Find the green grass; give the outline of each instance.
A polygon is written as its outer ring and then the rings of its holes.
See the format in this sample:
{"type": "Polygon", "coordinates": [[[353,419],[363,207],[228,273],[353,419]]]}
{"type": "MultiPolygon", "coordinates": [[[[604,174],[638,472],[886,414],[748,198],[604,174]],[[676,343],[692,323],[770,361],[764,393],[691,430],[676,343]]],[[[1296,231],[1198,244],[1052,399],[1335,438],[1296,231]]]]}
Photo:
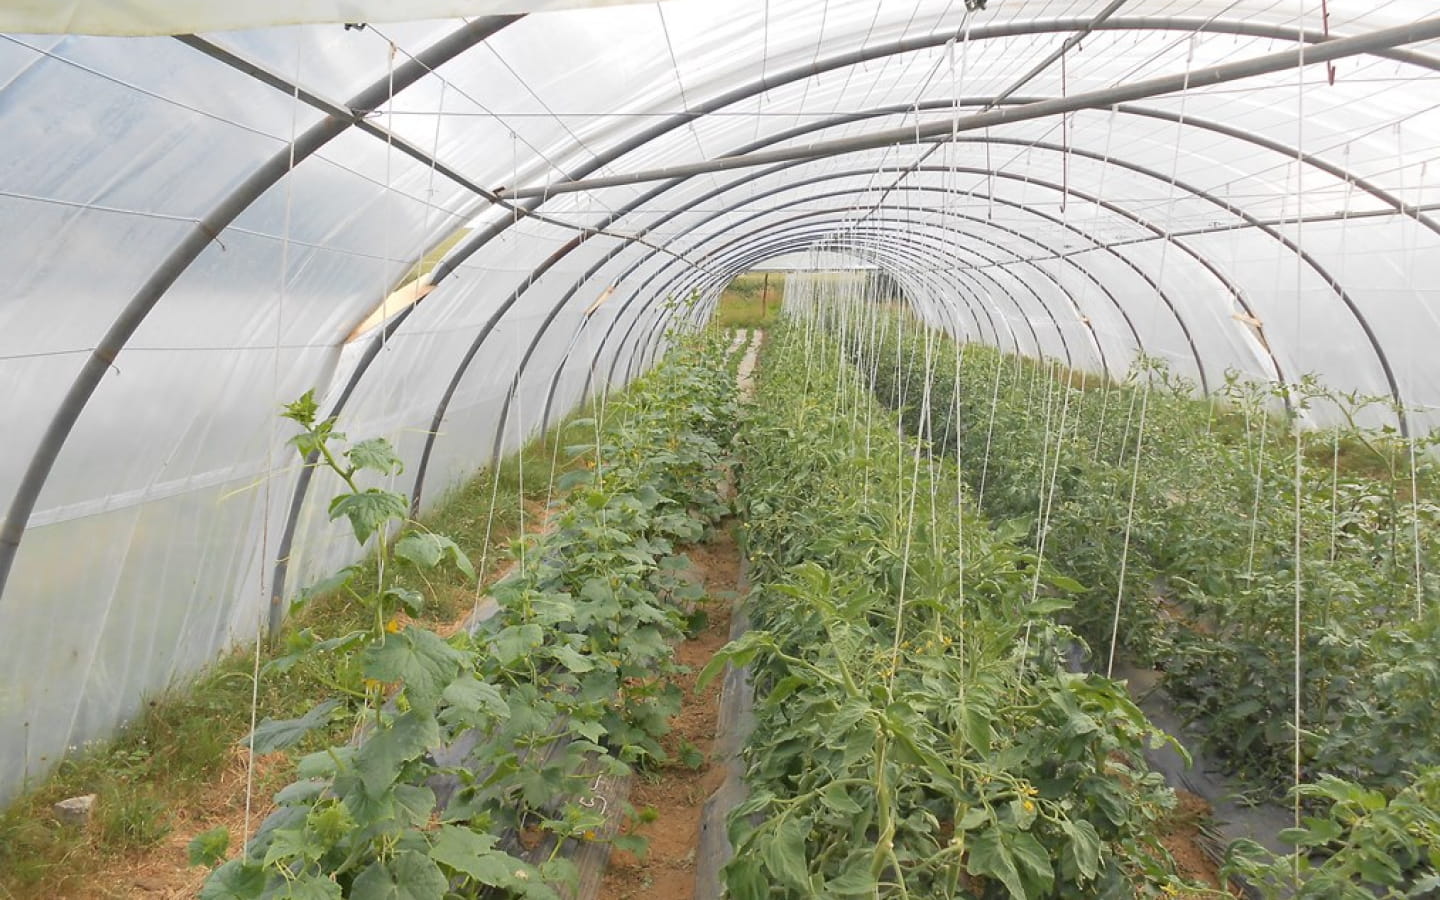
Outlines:
{"type": "MultiPolygon", "coordinates": [[[[0,900],[69,896],[117,859],[156,846],[174,830],[177,810],[219,810],[243,801],[243,780],[238,799],[217,786],[221,774],[236,761],[237,743],[250,731],[255,646],[228,654],[191,683],[148,700],[142,713],[113,739],[70,756],[42,782],[0,814],[0,900]],[[88,828],[66,827],[53,820],[51,805],[70,796],[98,794],[94,819],[88,828]]],[[[432,530],[450,536],[470,555],[485,584],[509,563],[508,545],[525,530],[535,530],[555,477],[583,464],[587,457],[567,455],[565,448],[593,442],[594,426],[578,421],[592,412],[587,408],[449,494],[422,521],[432,530]]],[[[335,685],[358,687],[361,679],[354,658],[309,656],[284,673],[263,673],[257,696],[256,718],[296,718],[333,693],[335,685]]],[[[455,623],[470,610],[477,593],[476,585],[450,570],[416,586],[429,600],[422,623],[433,626],[455,623]]],[[[285,635],[307,627],[328,638],[367,625],[368,614],[341,596],[318,597],[292,617],[285,635]]],[[[293,763],[269,767],[254,791],[265,798],[291,779],[293,763]]],[[[346,739],[343,723],[328,733],[317,733],[292,751],[290,759],[346,739]]],[[[262,650],[262,662],[284,653],[284,635],[262,650]]]]}
{"type": "Polygon", "coordinates": [[[770,326],[778,317],[784,289],[784,275],[780,273],[746,272],[733,279],[722,294],[715,317],[715,324],[723,328],[761,328],[770,326]]]}
{"type": "Polygon", "coordinates": [[[403,286],[431,272],[443,257],[447,253],[469,235],[472,229],[465,227],[459,229],[444,239],[423,256],[407,273],[400,281],[398,285],[403,286]]]}

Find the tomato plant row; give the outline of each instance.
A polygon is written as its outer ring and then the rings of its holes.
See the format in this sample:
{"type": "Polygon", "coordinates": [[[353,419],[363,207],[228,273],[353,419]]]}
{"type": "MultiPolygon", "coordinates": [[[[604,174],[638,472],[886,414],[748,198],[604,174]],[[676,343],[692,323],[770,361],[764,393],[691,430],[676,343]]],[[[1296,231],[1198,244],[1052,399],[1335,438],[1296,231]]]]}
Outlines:
{"type": "MultiPolygon", "coordinates": [[[[309,653],[334,656],[337,673],[358,672],[356,686],[337,681],[340,694],[297,720],[262,723],[253,737],[257,753],[296,745],[315,727],[352,717],[359,740],[313,752],[299,762],[300,779],[276,795],[278,807],[240,857],[220,865],[205,883],[203,898],[473,898],[481,895],[551,899],[575,874],[559,850],[566,840],[594,840],[601,821],[598,805],[584,803],[596,774],[620,774],[664,756],[657,741],[680,706],[672,651],[700,589],[677,575],[684,562],[676,546],[699,540],[728,506],[718,493],[733,428],[735,386],[726,369],[721,337],[686,338],[659,367],[608,407],[596,429],[592,466],[566,476],[567,500],[552,512],[549,529],[517,543],[520,566],[492,590],[500,611],[477,628],[447,638],[404,622],[426,599],[394,579],[396,570],[419,575],[439,564],[471,569],[460,547],[408,520],[406,497],[361,482],[398,471],[401,462],[383,439],[344,444],[332,421],[319,421],[310,394],[285,413],[302,429],[295,442],[302,454],[314,451],[348,486],[331,504],[331,516],[348,520],[360,545],[377,544],[378,588],[361,589],[361,565],[349,567],[317,589],[344,592],[373,613],[373,628],[323,640],[308,631],[297,635],[282,667],[309,653]],[[521,828],[546,832],[557,850],[539,867],[510,854],[502,837],[521,828]],[[463,738],[475,747],[460,757],[440,752],[463,738]]],[[[210,832],[191,844],[194,856],[219,861],[228,836],[210,832]]]]}
{"type": "Polygon", "coordinates": [[[873,399],[855,368],[844,363],[841,343],[811,326],[793,325],[773,331],[763,352],[758,398],[741,428],[741,496],[754,592],[746,605],[755,629],[716,656],[703,675],[712,678],[728,663],[750,666],[756,691],[756,726],[745,751],[751,795],[729,819],[735,855],[724,873],[731,898],[929,897],[1014,898],[1155,896],[1180,887],[1155,836],[1174,797],[1140,758],[1148,742],[1163,741],[1115,681],[1065,671],[1063,653],[1072,636],[1053,619],[1077,585],[1042,568],[1012,528],[993,529],[969,508],[954,463],[926,454],[873,399]]]}
{"type": "Polygon", "coordinates": [[[1293,784],[1298,765],[1304,805],[1318,816],[1286,835],[1303,850],[1334,851],[1308,888],[1311,896],[1346,896],[1340,888],[1430,890],[1440,847],[1440,819],[1423,798],[1435,796],[1434,767],[1440,763],[1440,598],[1440,512],[1431,437],[1407,443],[1391,429],[1358,425],[1374,399],[1336,394],[1307,379],[1297,386],[1254,385],[1231,375],[1216,403],[1195,399],[1193,388],[1154,360],[1141,359],[1122,383],[1083,377],[1054,364],[1025,360],[976,345],[959,346],[901,317],[868,315],[868,328],[849,353],[882,401],[901,414],[908,428],[956,454],[986,512],[1025,523],[1029,545],[1085,586],[1066,617],[1094,650],[1095,665],[1106,670],[1114,653],[1164,670],[1164,688],[1199,727],[1207,752],[1276,795],[1293,784]],[[1301,431],[1277,409],[1284,399],[1294,414],[1322,404],[1348,424],[1329,431],[1301,431]],[[1365,816],[1393,817],[1393,827],[1377,828],[1365,816]]]}

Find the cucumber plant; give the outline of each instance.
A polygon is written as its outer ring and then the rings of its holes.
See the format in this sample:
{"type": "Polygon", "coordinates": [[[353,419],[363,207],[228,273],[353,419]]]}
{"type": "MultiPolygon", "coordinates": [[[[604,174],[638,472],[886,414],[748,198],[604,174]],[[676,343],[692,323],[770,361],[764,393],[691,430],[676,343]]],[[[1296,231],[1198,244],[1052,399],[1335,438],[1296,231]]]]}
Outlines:
{"type": "MultiPolygon", "coordinates": [[[[320,420],[310,393],[284,410],[301,431],[292,443],[336,475],[346,488],[330,504],[330,517],[347,521],[360,549],[374,545],[371,564],[348,566],[301,597],[340,592],[366,611],[370,627],[328,639],[305,630],[290,637],[290,653],[270,664],[282,668],[309,654],[336,659],[336,695],[295,720],[263,722],[247,740],[259,754],[297,746],[316,730],[349,718],[355,740],[301,757],[298,780],[275,795],[278,807],[238,857],[219,865],[205,882],[202,898],[472,898],[476,897],[553,898],[576,874],[561,852],[567,841],[595,840],[605,822],[588,795],[598,775],[620,775],[664,757],[658,741],[679,704],[671,646],[700,597],[698,589],[678,576],[680,544],[696,541],[727,507],[717,493],[732,425],[734,385],[724,375],[722,342],[712,335],[679,339],[664,362],[611,405],[606,423],[596,423],[595,464],[566,478],[567,496],[547,532],[516,542],[521,565],[492,590],[500,611],[484,623],[446,638],[404,620],[420,612],[426,597],[397,578],[449,564],[474,577],[469,560],[456,543],[409,520],[407,497],[363,481],[398,473],[401,463],[389,444],[377,438],[347,445],[334,420],[320,420]],[[522,829],[546,834],[552,850],[539,866],[522,859],[511,836],[522,829]]],[[[190,846],[195,862],[219,863],[227,853],[228,835],[218,831],[199,836],[190,846]]],[[[641,851],[644,843],[621,834],[611,841],[641,851]]]]}

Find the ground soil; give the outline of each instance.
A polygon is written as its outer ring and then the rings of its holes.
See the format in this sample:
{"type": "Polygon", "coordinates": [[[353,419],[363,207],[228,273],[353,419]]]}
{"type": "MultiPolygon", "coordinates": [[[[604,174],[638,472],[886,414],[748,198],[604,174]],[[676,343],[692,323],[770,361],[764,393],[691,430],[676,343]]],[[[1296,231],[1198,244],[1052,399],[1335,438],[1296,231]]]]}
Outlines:
{"type": "Polygon", "coordinates": [[[194,803],[180,806],[171,811],[169,835],[156,846],[108,861],[106,867],[78,884],[66,884],[64,896],[68,900],[118,900],[122,898],[148,898],[152,900],[189,900],[197,895],[209,869],[188,866],[187,843],[198,834],[221,825],[227,827],[235,842],[248,832],[253,832],[273,809],[270,797],[292,777],[294,764],[281,752],[256,758],[251,809],[246,813],[247,752],[238,745],[214,786],[194,803]]]}
{"type": "Polygon", "coordinates": [[[703,691],[695,691],[696,676],[709,659],[728,642],[731,612],[740,570],[739,553],[729,529],[721,526],[713,541],[686,550],[707,589],[709,622],[705,630],[676,647],[677,660],[691,671],[677,679],[686,701],[663,745],[675,763],[648,777],[637,778],[629,799],[637,811],[653,810],[653,821],[631,824],[630,829],[649,840],[649,851],[643,859],[616,850],[600,888],[598,900],[691,900],[695,890],[695,857],[703,805],[724,779],[724,770],[712,757],[720,699],[720,678],[714,681],[703,691]],[[705,757],[699,768],[689,768],[678,761],[687,742],[705,757]]]}
{"type": "MultiPolygon", "coordinates": [[[[244,836],[253,833],[274,809],[271,797],[294,778],[294,763],[283,752],[257,758],[248,819],[246,814],[247,754],[243,747],[236,746],[225,769],[212,787],[192,803],[175,805],[170,814],[170,833],[160,844],[120,857],[107,859],[98,870],[87,874],[84,884],[66,883],[65,900],[118,900],[122,898],[146,898],[150,900],[184,900],[196,897],[209,869],[188,866],[187,843],[197,835],[218,826],[226,826],[231,836],[230,857],[238,856],[244,836]]],[[[468,589],[464,596],[454,596],[454,607],[462,612],[452,623],[425,623],[445,637],[468,625],[472,612],[474,589],[468,589]]],[[[525,531],[534,534],[549,529],[549,512],[544,501],[529,499],[525,501],[525,531]]],[[[481,583],[487,587],[514,572],[517,562],[495,568],[481,583]]]]}
{"type": "MultiPolygon", "coordinates": [[[[1223,889],[1217,866],[1211,851],[1213,844],[1202,830],[1211,813],[1210,807],[1203,798],[1183,790],[1176,790],[1178,804],[1168,823],[1167,831],[1160,837],[1160,841],[1170,853],[1176,865],[1178,874],[1187,881],[1217,890],[1223,889]]],[[[1213,895],[1197,893],[1181,893],[1180,898],[1199,898],[1213,895]]],[[[1243,896],[1237,892],[1230,890],[1234,896],[1243,896]]]]}

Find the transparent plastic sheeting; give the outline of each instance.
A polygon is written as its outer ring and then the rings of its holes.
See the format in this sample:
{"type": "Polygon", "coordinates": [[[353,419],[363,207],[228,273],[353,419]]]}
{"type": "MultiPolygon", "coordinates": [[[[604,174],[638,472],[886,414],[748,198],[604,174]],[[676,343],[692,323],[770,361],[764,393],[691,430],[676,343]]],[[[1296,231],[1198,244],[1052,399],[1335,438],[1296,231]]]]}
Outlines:
{"type": "MultiPolygon", "coordinates": [[[[1435,40],[1357,55],[1320,65],[960,131],[956,142],[930,139],[697,175],[557,192],[566,183],[966,119],[998,101],[1003,109],[1286,52],[1324,37],[1321,11],[1296,0],[1132,0],[1100,22],[1101,2],[994,0],[973,13],[949,0],[670,0],[657,4],[459,1],[220,3],[6,3],[0,34],[0,387],[4,418],[0,503],[38,483],[38,499],[6,517],[19,542],[0,602],[0,802],[229,649],[247,646],[267,627],[272,593],[288,595],[355,556],[348,534],[325,516],[333,482],[316,476],[306,492],[278,408],[312,387],[354,437],[389,436],[407,463],[391,483],[431,506],[483,466],[601,390],[620,387],[655,361],[678,314],[661,301],[696,291],[702,316],[732,274],[762,264],[882,267],[896,278],[921,316],[961,338],[1120,375],[1142,351],[1213,389],[1231,369],[1260,379],[1314,373],[1336,389],[1400,395],[1416,433],[1440,421],[1440,107],[1440,45],[1435,40]],[[385,327],[354,334],[429,250],[458,236],[425,300],[385,327]],[[128,310],[139,318],[93,390],[72,391],[87,362],[128,310]],[[45,433],[66,434],[55,455],[36,454],[45,433]],[[500,188],[532,191],[509,206],[492,202],[500,188]],[[149,37],[75,36],[64,31],[150,33],[149,37]],[[175,255],[196,235],[209,240],[198,254],[175,255]],[[288,553],[286,582],[273,582],[280,554],[288,553]]],[[[1432,0],[1394,0],[1330,9],[1331,36],[1357,36],[1437,15],[1432,0]]]]}
{"type": "Polygon", "coordinates": [[[129,0],[121,5],[109,0],[9,0],[0,10],[0,31],[26,33],[130,36],[175,34],[315,23],[361,23],[517,13],[533,13],[571,8],[607,6],[637,0],[404,0],[403,4],[390,0],[249,0],[242,4],[188,0],[129,0]]]}

